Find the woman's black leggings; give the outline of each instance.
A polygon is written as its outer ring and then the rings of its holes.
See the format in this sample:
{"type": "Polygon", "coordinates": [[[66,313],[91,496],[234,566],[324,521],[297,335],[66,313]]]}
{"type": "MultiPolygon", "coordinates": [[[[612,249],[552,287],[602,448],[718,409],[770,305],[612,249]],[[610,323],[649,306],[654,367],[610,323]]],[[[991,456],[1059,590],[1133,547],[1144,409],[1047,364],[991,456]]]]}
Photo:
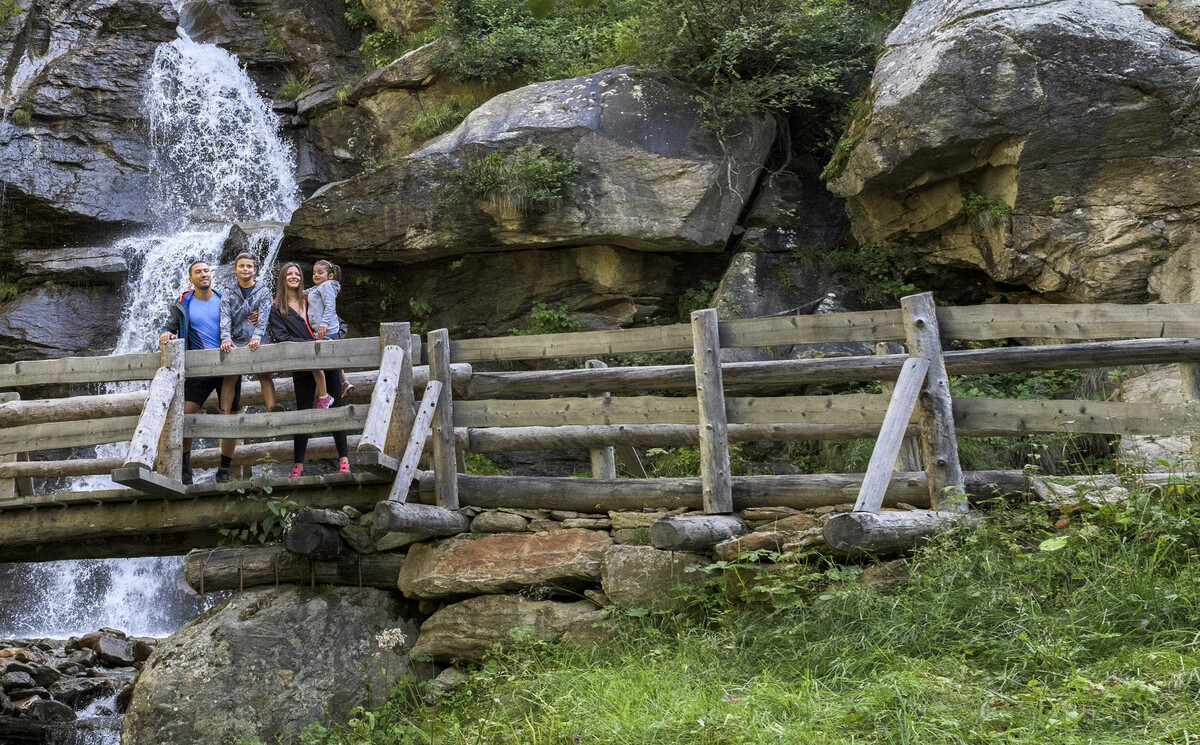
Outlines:
{"type": "MultiPolygon", "coordinates": [[[[316,394],[316,380],[310,372],[292,372],[292,377],[298,410],[313,409],[316,394]]],[[[342,378],[340,369],[324,370],[327,390],[334,400],[332,407],[342,407],[342,378]]],[[[294,457],[292,462],[303,464],[309,438],[307,434],[298,434],[293,436],[294,457]]],[[[331,433],[340,459],[348,454],[347,436],[345,431],[331,433]]]]}

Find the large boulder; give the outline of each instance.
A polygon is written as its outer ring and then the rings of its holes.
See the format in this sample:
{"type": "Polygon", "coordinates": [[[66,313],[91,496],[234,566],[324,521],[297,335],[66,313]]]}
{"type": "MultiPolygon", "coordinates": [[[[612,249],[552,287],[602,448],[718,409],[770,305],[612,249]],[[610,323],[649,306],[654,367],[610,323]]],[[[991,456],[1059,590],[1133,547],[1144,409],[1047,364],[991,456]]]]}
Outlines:
{"type": "Polygon", "coordinates": [[[454,538],[436,543],[418,544],[411,548],[401,570],[397,584],[406,597],[423,599],[472,594],[498,594],[522,590],[532,590],[552,594],[574,591],[596,584],[599,579],[603,551],[613,543],[607,533],[580,529],[533,534],[495,534],[480,538],[454,538]]]}
{"type": "Polygon", "coordinates": [[[523,635],[542,641],[563,641],[585,647],[603,640],[602,611],[590,601],[563,602],[548,600],[533,600],[519,596],[491,595],[472,598],[441,608],[422,624],[419,637],[410,654],[414,659],[427,657],[442,664],[462,661],[479,662],[490,651],[505,647],[523,635]]]}
{"type": "Polygon", "coordinates": [[[147,198],[152,192],[147,172],[149,152],[142,110],[145,81],[157,45],[176,39],[177,16],[169,0],[126,0],[68,3],[17,0],[18,13],[10,17],[0,12],[0,128],[0,258],[15,249],[96,240],[99,235],[148,222],[147,198]]]}
{"type": "Polygon", "coordinates": [[[758,178],[774,136],[774,122],[767,117],[742,123],[742,136],[722,142],[703,124],[691,88],[629,68],[616,68],[577,78],[531,85],[496,96],[471,113],[460,126],[410,155],[319,190],[295,211],[285,239],[292,253],[334,255],[344,264],[409,263],[475,252],[602,244],[649,251],[722,251],[758,178]],[[516,157],[564,158],[579,168],[564,184],[561,202],[549,211],[530,213],[470,191],[462,182],[466,169],[494,152],[513,162],[516,157]]]}
{"type": "Polygon", "coordinates": [[[314,590],[285,585],[279,589],[251,589],[240,593],[160,643],[136,682],[122,733],[122,745],[223,745],[251,737],[271,742],[314,721],[344,721],[352,707],[368,704],[368,693],[386,694],[392,683],[409,672],[423,676],[427,671],[409,660],[407,652],[416,638],[415,626],[402,617],[396,593],[377,589],[322,586],[314,590]]]}
{"type": "Polygon", "coordinates": [[[1057,300],[1138,302],[1149,298],[1148,278],[1158,264],[1167,275],[1197,258],[1200,236],[1196,229],[1200,196],[1200,134],[1194,82],[1200,74],[1200,55],[1192,44],[1154,18],[1156,10],[1131,1],[1091,0],[916,0],[888,39],[869,92],[867,111],[852,124],[827,172],[830,190],[846,199],[854,233],[861,243],[910,242],[936,263],[981,268],[995,280],[1026,285],[1057,300]]]}
{"type": "Polygon", "coordinates": [[[666,610],[680,608],[680,592],[699,593],[710,575],[696,570],[712,563],[706,555],[688,552],[662,551],[649,546],[615,545],[606,549],[601,573],[603,593],[618,607],[666,610]]]}
{"type": "Polygon", "coordinates": [[[111,288],[101,287],[69,286],[47,283],[22,291],[13,298],[0,304],[0,362],[67,356],[89,356],[108,352],[116,335],[122,307],[121,296],[111,288]]]}

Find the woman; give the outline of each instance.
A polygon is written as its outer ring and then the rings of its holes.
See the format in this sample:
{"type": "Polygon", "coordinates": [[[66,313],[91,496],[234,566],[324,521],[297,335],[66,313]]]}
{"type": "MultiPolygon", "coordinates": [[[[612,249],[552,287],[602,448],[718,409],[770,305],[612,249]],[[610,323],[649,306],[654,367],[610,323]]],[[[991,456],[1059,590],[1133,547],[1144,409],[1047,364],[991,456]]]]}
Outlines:
{"type": "MultiPolygon", "coordinates": [[[[297,263],[289,262],[282,266],[277,281],[269,319],[269,333],[274,342],[302,342],[313,341],[316,337],[307,320],[307,300],[304,289],[303,273],[297,263]]],[[[299,371],[292,373],[298,411],[312,409],[317,392],[317,382],[313,372],[299,371]]],[[[294,449],[294,462],[291,477],[302,476],[309,435],[293,435],[294,449]]],[[[324,370],[324,375],[333,398],[332,407],[342,407],[340,369],[324,370]]],[[[347,437],[344,431],[332,433],[339,458],[339,473],[349,473],[347,437]]]]}

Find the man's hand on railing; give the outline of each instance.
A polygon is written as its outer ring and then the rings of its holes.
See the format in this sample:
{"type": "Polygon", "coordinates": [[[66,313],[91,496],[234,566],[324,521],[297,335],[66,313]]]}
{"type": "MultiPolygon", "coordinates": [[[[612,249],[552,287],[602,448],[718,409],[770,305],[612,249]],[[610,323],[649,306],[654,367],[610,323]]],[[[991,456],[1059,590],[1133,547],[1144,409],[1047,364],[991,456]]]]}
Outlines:
{"type": "Polygon", "coordinates": [[[219,346],[221,352],[226,353],[230,352],[235,346],[231,340],[222,340],[219,346]]]}
{"type": "Polygon", "coordinates": [[[164,345],[168,342],[177,338],[177,335],[168,331],[164,331],[159,337],[160,345],[164,345]]]}

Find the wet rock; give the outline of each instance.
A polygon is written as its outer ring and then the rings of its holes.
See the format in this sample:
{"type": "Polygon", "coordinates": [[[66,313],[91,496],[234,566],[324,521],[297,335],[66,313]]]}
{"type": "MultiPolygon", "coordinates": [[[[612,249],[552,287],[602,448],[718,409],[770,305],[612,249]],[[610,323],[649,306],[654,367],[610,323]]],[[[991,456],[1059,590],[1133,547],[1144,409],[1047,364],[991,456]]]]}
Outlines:
{"type": "MultiPolygon", "coordinates": [[[[1200,72],[1200,55],[1194,45],[1150,19],[1138,4],[1088,0],[1065,0],[1012,2],[917,0],[887,40],[868,94],[870,109],[844,135],[841,155],[829,166],[829,189],[845,198],[855,237],[865,245],[901,240],[937,263],[980,268],[995,280],[1027,286],[1060,302],[1143,302],[1150,294],[1151,275],[1180,277],[1200,251],[1197,214],[1200,155],[1192,82],[1200,72]]],[[[1159,298],[1174,303],[1186,289],[1177,286],[1159,298]]]]}
{"type": "Polygon", "coordinates": [[[97,664],[98,660],[97,656],[94,650],[89,648],[85,649],[77,649],[68,653],[67,659],[70,664],[78,665],[84,667],[92,667],[97,664]]]}
{"type": "Polygon", "coordinates": [[[157,647],[158,640],[153,638],[139,637],[132,638],[134,654],[134,659],[138,662],[143,662],[147,660],[157,647]]]}
{"type": "Polygon", "coordinates": [[[96,241],[98,236],[150,222],[147,198],[151,194],[144,108],[145,80],[157,46],[176,38],[177,13],[166,0],[126,0],[108,3],[63,4],[27,3],[14,33],[0,33],[0,110],[11,112],[20,109],[31,116],[24,126],[8,115],[0,125],[0,173],[4,174],[4,208],[0,210],[0,257],[19,249],[96,241]]]}
{"type": "Polygon", "coordinates": [[[33,665],[31,675],[37,685],[41,687],[49,687],[62,677],[62,674],[54,668],[46,665],[33,665]]]}
{"type": "Polygon", "coordinates": [[[260,266],[265,259],[271,242],[282,233],[284,223],[265,219],[264,221],[246,221],[233,224],[223,245],[219,259],[220,263],[232,265],[235,257],[242,252],[252,253],[258,258],[260,266]]]}
{"type": "Polygon", "coordinates": [[[67,704],[77,710],[83,709],[95,700],[113,695],[120,689],[120,683],[110,678],[64,678],[53,685],[50,689],[50,694],[54,699],[67,704]]]}
{"type": "Polygon", "coordinates": [[[9,716],[13,714],[14,710],[13,702],[11,700],[3,691],[0,691],[0,716],[9,716]]]}
{"type": "Polygon", "coordinates": [[[689,88],[626,68],[618,68],[574,79],[540,83],[496,96],[471,113],[458,128],[428,143],[417,152],[323,189],[304,202],[294,215],[287,232],[290,251],[335,254],[345,263],[411,263],[475,252],[602,244],[649,251],[722,251],[761,169],[775,132],[770,118],[745,122],[742,136],[723,145],[704,126],[689,88]],[[504,155],[545,154],[553,151],[582,165],[559,206],[540,215],[523,214],[498,201],[462,194],[454,200],[441,197],[459,181],[464,166],[494,152],[504,155]]]}
{"type": "Polygon", "coordinates": [[[427,671],[393,649],[409,647],[417,634],[414,626],[401,617],[401,608],[394,591],[327,586],[314,589],[285,586],[246,590],[163,640],[136,682],[124,725],[123,745],[159,745],[163,743],[222,745],[252,736],[270,742],[315,721],[344,721],[353,707],[368,704],[368,688],[377,695],[406,673],[429,678],[427,671]],[[376,637],[386,631],[391,640],[384,646],[376,637]]]}
{"type": "Polygon", "coordinates": [[[40,283],[51,282],[63,284],[78,284],[112,286],[123,286],[128,274],[128,266],[120,251],[111,247],[87,247],[80,248],[31,249],[14,252],[13,262],[20,270],[19,286],[26,289],[40,283]]]}
{"type": "Polygon", "coordinates": [[[708,577],[704,572],[686,570],[693,565],[705,566],[711,563],[707,556],[698,553],[661,551],[648,546],[613,545],[605,551],[601,574],[602,590],[615,606],[627,608],[645,608],[655,610],[666,610],[678,607],[677,595],[680,587],[693,591],[702,586],[708,577]]]}
{"type": "Polygon", "coordinates": [[[432,598],[469,594],[497,594],[526,588],[535,588],[554,593],[578,589],[596,583],[604,550],[612,543],[608,534],[584,530],[563,530],[551,533],[523,534],[495,534],[475,539],[454,538],[432,544],[418,544],[411,549],[402,567],[398,582],[400,590],[409,598],[432,598]]]}
{"type": "Polygon", "coordinates": [[[478,533],[522,533],[529,529],[529,521],[522,516],[505,512],[493,511],[485,511],[471,521],[471,532],[478,533]]]}
{"type": "Polygon", "coordinates": [[[0,362],[67,356],[87,356],[107,352],[113,340],[113,319],[120,316],[122,305],[120,295],[107,288],[42,285],[18,293],[16,297],[0,304],[0,362]]]}
{"type": "Polygon", "coordinates": [[[26,716],[37,721],[48,722],[66,722],[73,721],[77,718],[74,710],[65,703],[48,699],[39,699],[23,709],[26,716]]]}
{"type": "Polygon", "coordinates": [[[95,641],[95,650],[100,661],[107,665],[115,667],[130,666],[136,661],[133,643],[126,639],[104,634],[95,641]]]}
{"type": "Polygon", "coordinates": [[[590,601],[564,602],[545,600],[531,600],[523,597],[504,595],[474,597],[442,608],[423,623],[417,642],[410,653],[413,658],[428,656],[437,662],[450,663],[458,661],[480,662],[488,651],[513,643],[515,630],[534,639],[572,643],[585,646],[601,642],[605,634],[601,626],[602,612],[590,601]]]}
{"type": "Polygon", "coordinates": [[[0,688],[10,694],[17,691],[34,688],[36,684],[34,680],[30,674],[26,672],[8,672],[0,677],[0,688]]]}

